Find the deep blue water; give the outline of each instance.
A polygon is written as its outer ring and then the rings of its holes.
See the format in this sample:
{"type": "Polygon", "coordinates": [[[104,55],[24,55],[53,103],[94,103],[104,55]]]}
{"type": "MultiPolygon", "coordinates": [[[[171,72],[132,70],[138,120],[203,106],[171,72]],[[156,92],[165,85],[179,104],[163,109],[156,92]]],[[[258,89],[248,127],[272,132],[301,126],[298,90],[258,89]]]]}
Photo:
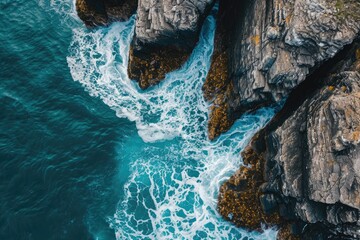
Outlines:
{"type": "Polygon", "coordinates": [[[128,48],[132,37],[135,17],[125,23],[115,23],[108,28],[86,29],[76,16],[72,0],[1,0],[0,5],[0,114],[0,239],[274,239],[276,232],[268,230],[262,235],[241,230],[222,220],[216,211],[216,201],[219,185],[235,171],[241,162],[239,153],[253,135],[273,114],[273,109],[264,109],[253,115],[246,116],[239,120],[231,130],[214,142],[208,142],[206,134],[206,124],[208,116],[208,105],[202,97],[201,88],[210,64],[215,26],[215,18],[211,16],[207,19],[198,45],[188,62],[180,69],[168,75],[164,83],[143,92],[127,76],[126,72],[128,48]]]}

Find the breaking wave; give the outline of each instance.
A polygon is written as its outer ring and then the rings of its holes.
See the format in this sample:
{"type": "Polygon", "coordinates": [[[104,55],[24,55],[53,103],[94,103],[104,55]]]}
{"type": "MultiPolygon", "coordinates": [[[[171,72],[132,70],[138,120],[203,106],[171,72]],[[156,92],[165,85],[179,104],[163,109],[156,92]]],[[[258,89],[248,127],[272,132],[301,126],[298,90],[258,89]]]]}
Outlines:
{"type": "Polygon", "coordinates": [[[123,150],[132,152],[126,156],[130,175],[124,176],[125,185],[118,183],[122,191],[116,213],[109,220],[110,226],[115,230],[117,239],[275,239],[276,231],[267,229],[261,234],[248,232],[238,228],[223,220],[216,210],[217,198],[219,186],[241,165],[240,153],[250,139],[274,114],[274,110],[270,108],[260,110],[254,114],[247,115],[238,120],[229,132],[223,135],[214,142],[210,142],[207,137],[207,125],[209,106],[203,97],[201,89],[210,66],[210,59],[212,54],[215,25],[214,11],[205,21],[199,41],[190,58],[180,69],[166,75],[166,79],[157,86],[144,91],[139,88],[136,82],[130,80],[127,75],[128,53],[134,30],[135,16],[125,23],[114,23],[110,27],[90,30],[77,24],[73,31],[73,39],[70,46],[67,60],[73,79],[81,83],[91,96],[97,97],[115,111],[117,116],[135,122],[140,140],[127,141],[126,149],[119,150],[119,155],[123,150]]]}

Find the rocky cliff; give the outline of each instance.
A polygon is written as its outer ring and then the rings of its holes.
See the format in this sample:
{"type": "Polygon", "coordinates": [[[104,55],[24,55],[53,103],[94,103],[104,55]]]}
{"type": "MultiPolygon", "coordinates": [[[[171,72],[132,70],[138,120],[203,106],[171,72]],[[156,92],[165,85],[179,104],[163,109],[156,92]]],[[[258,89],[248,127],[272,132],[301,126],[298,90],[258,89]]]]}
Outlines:
{"type": "Polygon", "coordinates": [[[222,21],[227,22],[229,17],[235,21],[232,28],[217,30],[220,38],[227,39],[222,51],[227,67],[226,71],[220,70],[219,63],[213,64],[210,73],[219,72],[224,75],[210,74],[205,85],[205,96],[214,102],[209,123],[209,137],[214,138],[231,126],[234,120],[243,113],[288,98],[287,102],[281,112],[259,133],[254,137],[251,143],[242,154],[245,165],[221,187],[219,198],[219,211],[225,218],[239,226],[259,230],[262,223],[281,226],[279,238],[293,240],[295,235],[302,239],[360,239],[359,185],[360,165],[358,129],[359,125],[358,102],[359,72],[360,1],[313,1],[299,0],[295,1],[248,1],[241,4],[234,4],[227,1],[222,2],[225,16],[222,21]],[[238,8],[239,18],[234,18],[234,8],[238,8]],[[221,84],[214,87],[214,83],[221,84]]]}
{"type": "MultiPolygon", "coordinates": [[[[209,123],[209,138],[213,139],[229,129],[235,120],[244,113],[287,99],[285,105],[269,124],[254,137],[242,155],[245,164],[221,187],[219,197],[219,211],[223,217],[241,227],[259,230],[262,223],[281,227],[279,239],[360,239],[360,111],[360,4],[359,0],[255,0],[239,1],[221,0],[219,9],[212,65],[203,89],[205,98],[212,104],[209,123]]],[[[202,23],[214,4],[213,0],[192,1],[188,0],[138,0],[135,34],[131,49],[128,70],[130,77],[138,81],[141,88],[146,88],[159,82],[168,72],[178,68],[185,62],[196,43],[202,23]]],[[[88,26],[105,25],[110,21],[127,19],[133,11],[135,2],[128,0],[77,0],[77,9],[80,17],[88,26]]]]}
{"type": "Polygon", "coordinates": [[[136,23],[135,34],[131,50],[128,71],[130,78],[138,81],[141,88],[145,89],[160,82],[165,76],[165,74],[179,68],[187,60],[197,41],[201,27],[205,18],[208,14],[215,1],[213,0],[202,0],[196,1],[184,0],[180,1],[168,0],[159,1],[149,0],[139,0],[136,23]]]}
{"type": "Polygon", "coordinates": [[[282,226],[281,236],[285,239],[290,239],[289,234],[298,235],[303,239],[360,239],[360,196],[359,192],[360,162],[359,148],[360,138],[359,130],[360,116],[358,108],[360,103],[360,40],[356,39],[354,43],[348,46],[307,78],[297,89],[293,91],[284,107],[266,127],[257,134],[242,155],[245,163],[251,165],[242,168],[221,187],[219,198],[219,210],[224,217],[240,226],[256,229],[260,227],[260,223],[276,224],[282,226]],[[247,215],[254,216],[249,222],[247,215]]]}
{"type": "Polygon", "coordinates": [[[131,46],[129,63],[128,68],[128,74],[131,79],[138,81],[140,88],[145,89],[156,84],[165,78],[165,74],[181,67],[188,58],[197,42],[202,25],[206,17],[215,3],[215,0],[199,0],[197,1],[185,0],[81,0],[76,0],[76,7],[79,17],[88,27],[108,25],[109,22],[126,20],[137,10],[135,33],[131,46]]]}
{"type": "MultiPolygon", "coordinates": [[[[319,67],[325,61],[331,58],[346,45],[352,42],[360,28],[359,0],[274,0],[266,1],[258,0],[236,2],[224,0],[220,2],[225,10],[225,20],[227,27],[225,36],[228,42],[224,55],[227,54],[227,76],[224,80],[213,78],[205,84],[208,97],[215,103],[212,112],[209,127],[209,138],[215,138],[222,132],[226,131],[242,113],[256,109],[265,105],[269,105],[287,97],[289,93],[301,83],[305,78],[319,67]],[[212,82],[221,82],[220,86],[211,88],[212,82]]],[[[217,71],[215,65],[210,71],[217,71]]]]}

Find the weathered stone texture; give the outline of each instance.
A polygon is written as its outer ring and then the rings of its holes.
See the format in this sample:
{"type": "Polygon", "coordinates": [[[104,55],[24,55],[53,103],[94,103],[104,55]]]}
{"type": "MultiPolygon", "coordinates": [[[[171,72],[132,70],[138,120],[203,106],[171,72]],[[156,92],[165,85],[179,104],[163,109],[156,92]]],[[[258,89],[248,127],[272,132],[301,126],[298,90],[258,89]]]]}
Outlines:
{"type": "Polygon", "coordinates": [[[355,0],[274,0],[268,1],[257,0],[253,1],[244,1],[244,4],[235,4],[230,1],[224,1],[238,10],[238,18],[233,19],[229,51],[229,67],[228,71],[229,81],[227,94],[225,97],[219,94],[219,100],[226,102],[229,107],[225,112],[229,113],[228,119],[235,119],[243,113],[278,101],[285,98],[296,87],[312,72],[319,67],[321,63],[332,57],[346,45],[352,42],[360,29],[360,2],[355,0]]]}
{"type": "MultiPolygon", "coordinates": [[[[257,193],[263,213],[269,213],[277,212],[288,222],[299,222],[309,227],[301,230],[299,234],[306,239],[328,239],[338,238],[343,239],[360,239],[360,133],[360,72],[357,67],[360,61],[357,55],[360,43],[358,38],[353,44],[349,46],[333,59],[328,61],[325,65],[306,80],[303,85],[294,91],[282,110],[252,141],[246,151],[254,151],[257,156],[264,156],[256,160],[264,162],[250,163],[263,166],[264,179],[257,193]]],[[[229,183],[225,183],[221,189],[221,194],[219,198],[219,208],[220,210],[227,192],[235,191],[240,197],[246,190],[237,191],[238,186],[234,186],[230,189],[226,189],[229,183]]],[[[233,177],[242,176],[243,167],[233,177]]],[[[235,205],[229,209],[237,209],[241,206],[235,205]]],[[[257,179],[258,174],[247,178],[257,179]]],[[[243,154],[245,164],[248,156],[243,154]]]]}

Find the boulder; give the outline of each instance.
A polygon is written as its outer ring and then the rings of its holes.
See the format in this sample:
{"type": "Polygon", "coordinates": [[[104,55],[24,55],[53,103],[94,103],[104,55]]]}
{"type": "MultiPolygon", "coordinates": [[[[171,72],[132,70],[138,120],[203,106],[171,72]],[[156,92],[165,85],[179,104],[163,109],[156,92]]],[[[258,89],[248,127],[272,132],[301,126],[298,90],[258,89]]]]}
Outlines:
{"type": "Polygon", "coordinates": [[[215,1],[213,0],[201,0],[197,1],[183,0],[139,0],[136,23],[135,34],[131,48],[128,70],[130,78],[138,81],[141,88],[145,89],[160,82],[164,78],[166,73],[180,68],[188,58],[198,40],[200,30],[205,19],[209,13],[215,1]]]}

